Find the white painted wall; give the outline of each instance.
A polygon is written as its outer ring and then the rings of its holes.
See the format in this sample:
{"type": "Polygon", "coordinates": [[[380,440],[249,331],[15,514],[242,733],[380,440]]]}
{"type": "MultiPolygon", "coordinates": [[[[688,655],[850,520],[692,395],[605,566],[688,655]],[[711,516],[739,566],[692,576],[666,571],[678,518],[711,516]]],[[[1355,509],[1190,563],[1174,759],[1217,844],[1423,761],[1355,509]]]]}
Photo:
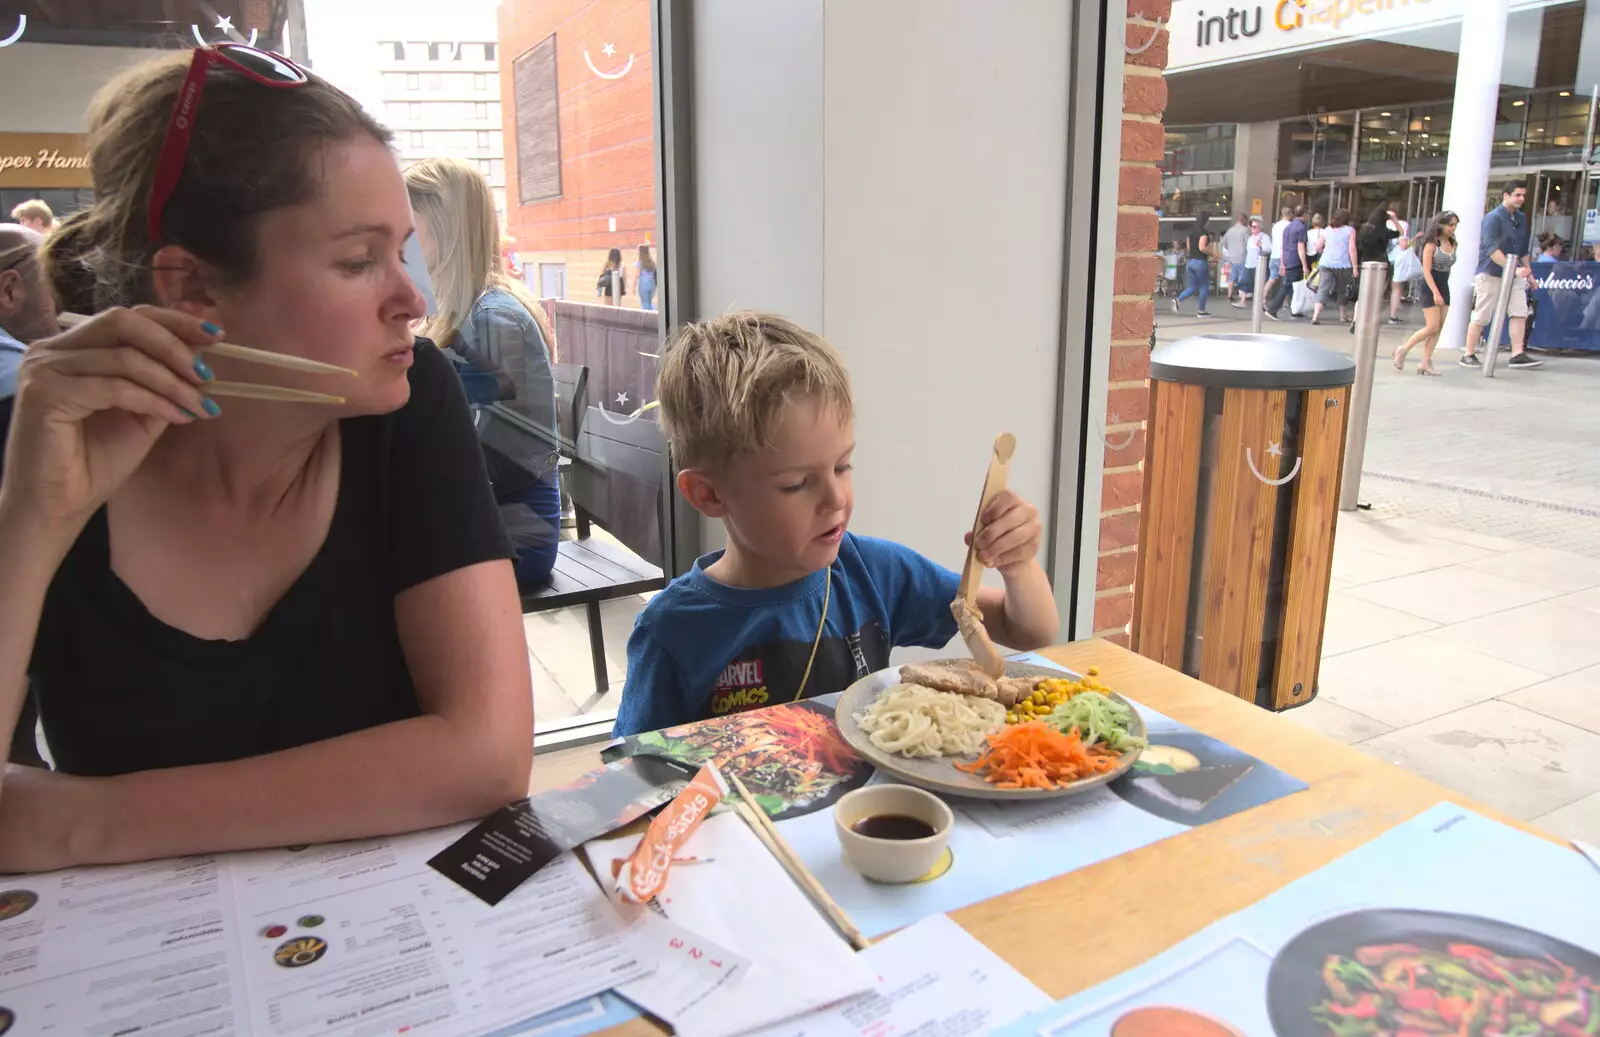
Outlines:
{"type": "Polygon", "coordinates": [[[825,335],[849,360],[858,406],[856,530],[898,539],[951,568],[960,566],[994,436],[1009,430],[1019,439],[1009,484],[1032,502],[1047,506],[1051,483],[1065,205],[1070,6],[1055,0],[874,0],[873,4],[838,0],[827,4],[825,26],[825,335]]]}
{"type": "Polygon", "coordinates": [[[87,128],[85,117],[90,101],[103,84],[125,68],[157,55],[149,49],[16,43],[0,52],[0,132],[84,132],[87,128]]]}
{"type": "MultiPolygon", "coordinates": [[[[745,308],[780,313],[807,327],[823,330],[824,211],[823,206],[823,0],[787,0],[779,4],[751,4],[738,0],[697,0],[693,12],[695,206],[699,303],[702,315],[745,308]]],[[[707,552],[723,545],[721,522],[702,519],[702,545],[707,552]]]]}
{"type": "Polygon", "coordinates": [[[1011,485],[1043,508],[1051,488],[1068,129],[1069,6],[1056,0],[883,0],[749,4],[739,0],[699,0],[694,9],[694,100],[699,299],[702,314],[743,306],[777,310],[821,331],[847,357],[857,400],[856,531],[900,540],[952,568],[959,567],[993,437],[1007,429],[1019,437],[1011,485]]]}
{"type": "Polygon", "coordinates": [[[810,328],[821,328],[823,321],[824,208],[823,56],[824,0],[786,0],[782,3],[749,4],[738,0],[697,0],[693,17],[697,271],[702,314],[743,308],[778,312],[810,328]]]}

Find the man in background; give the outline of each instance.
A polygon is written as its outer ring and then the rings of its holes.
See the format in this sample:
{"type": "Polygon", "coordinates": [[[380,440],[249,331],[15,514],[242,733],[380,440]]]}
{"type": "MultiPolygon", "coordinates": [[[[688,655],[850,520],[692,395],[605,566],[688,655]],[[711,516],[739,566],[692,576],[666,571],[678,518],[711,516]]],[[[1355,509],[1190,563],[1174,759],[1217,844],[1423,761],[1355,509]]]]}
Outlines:
{"type": "Polygon", "coordinates": [[[11,212],[11,218],[18,223],[42,235],[48,235],[55,225],[54,213],[46,202],[39,199],[31,199],[14,207],[11,212]]]}
{"type": "Polygon", "coordinates": [[[1238,307],[1244,305],[1236,298],[1244,289],[1243,283],[1250,231],[1246,214],[1241,212],[1237,216],[1236,222],[1222,236],[1221,244],[1223,257],[1230,267],[1229,297],[1233,306],[1238,307]]]}
{"type": "Polygon", "coordinates": [[[1267,300],[1273,299],[1281,276],[1282,261],[1285,257],[1283,239],[1284,233],[1293,217],[1293,208],[1285,206],[1281,210],[1281,219],[1271,227],[1271,250],[1268,266],[1268,282],[1265,288],[1267,300]]]}
{"type": "MultiPolygon", "coordinates": [[[[1545,363],[1525,353],[1528,310],[1527,290],[1533,282],[1529,252],[1530,236],[1527,215],[1522,211],[1526,197],[1526,181],[1512,180],[1503,185],[1502,204],[1483,217],[1479,248],[1479,262],[1473,282],[1473,307],[1460,362],[1463,367],[1479,368],[1483,365],[1476,353],[1483,331],[1491,323],[1505,275],[1508,256],[1518,257],[1515,269],[1508,273],[1513,278],[1507,312],[1512,351],[1509,367],[1534,370],[1545,363]]],[[[1491,343],[1489,348],[1496,348],[1499,343],[1491,343]]]]}
{"type": "MultiPolygon", "coordinates": [[[[1266,307],[1266,314],[1274,320],[1283,320],[1278,313],[1286,301],[1292,301],[1294,285],[1304,279],[1309,264],[1308,251],[1308,230],[1304,218],[1305,206],[1299,206],[1287,211],[1291,217],[1283,233],[1279,285],[1269,297],[1266,307]]],[[[1291,316],[1295,315],[1291,305],[1291,316]]]]}
{"type": "Polygon", "coordinates": [[[0,407],[8,408],[17,388],[17,372],[28,343],[56,334],[57,329],[55,304],[38,257],[38,250],[43,238],[39,233],[25,226],[0,224],[0,407]]]}

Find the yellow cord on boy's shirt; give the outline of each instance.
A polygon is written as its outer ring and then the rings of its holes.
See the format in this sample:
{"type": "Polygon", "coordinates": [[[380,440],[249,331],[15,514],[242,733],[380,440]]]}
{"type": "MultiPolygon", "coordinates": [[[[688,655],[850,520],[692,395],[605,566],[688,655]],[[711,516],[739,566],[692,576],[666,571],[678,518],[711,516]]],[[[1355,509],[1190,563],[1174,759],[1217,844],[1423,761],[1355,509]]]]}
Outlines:
{"type": "Polygon", "coordinates": [[[791,701],[798,701],[801,697],[806,686],[824,630],[831,594],[831,566],[826,570],[825,585],[825,592],[821,615],[808,662],[794,697],[791,701]]]}

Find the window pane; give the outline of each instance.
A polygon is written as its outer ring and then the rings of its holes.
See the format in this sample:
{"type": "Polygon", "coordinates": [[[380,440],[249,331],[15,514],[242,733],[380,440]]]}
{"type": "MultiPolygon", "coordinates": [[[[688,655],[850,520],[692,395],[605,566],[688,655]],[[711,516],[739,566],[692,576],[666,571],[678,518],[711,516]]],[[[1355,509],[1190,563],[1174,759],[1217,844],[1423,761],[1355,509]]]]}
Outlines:
{"type": "Polygon", "coordinates": [[[1404,166],[1407,139],[1406,132],[1407,121],[1403,110],[1398,114],[1391,110],[1360,112],[1359,141],[1357,160],[1357,173],[1400,171],[1404,166]]]}
{"type": "Polygon", "coordinates": [[[1318,123],[1312,158],[1312,173],[1316,176],[1348,176],[1354,133],[1354,113],[1341,113],[1322,117],[1318,123]]]}
{"type": "Polygon", "coordinates": [[[1444,170],[1446,163],[1450,139],[1451,107],[1448,103],[1422,107],[1415,107],[1410,110],[1409,125],[1414,144],[1407,167],[1413,170],[1444,170]]]}

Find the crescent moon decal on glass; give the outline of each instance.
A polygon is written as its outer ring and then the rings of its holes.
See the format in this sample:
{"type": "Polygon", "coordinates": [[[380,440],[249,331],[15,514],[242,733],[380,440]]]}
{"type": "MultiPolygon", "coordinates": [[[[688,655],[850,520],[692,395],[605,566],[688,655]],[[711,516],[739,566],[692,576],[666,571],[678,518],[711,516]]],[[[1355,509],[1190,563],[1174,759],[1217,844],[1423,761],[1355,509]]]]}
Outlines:
{"type": "MultiPolygon", "coordinates": [[[[587,65],[596,76],[609,80],[617,80],[626,75],[631,69],[635,60],[635,56],[631,51],[624,66],[618,71],[609,73],[601,71],[594,63],[587,49],[585,49],[583,55],[587,65]]],[[[608,49],[612,45],[607,44],[608,49]]]]}
{"type": "Polygon", "coordinates": [[[1107,448],[1115,452],[1120,452],[1132,445],[1138,433],[1138,429],[1131,430],[1120,444],[1114,444],[1106,437],[1104,425],[1097,419],[1095,425],[1099,437],[1107,448]]]}
{"type": "Polygon", "coordinates": [[[18,14],[18,26],[14,32],[2,40],[0,40],[0,47],[4,47],[9,46],[17,42],[22,36],[26,28],[27,22],[27,16],[24,14],[18,14]]]}
{"type": "MultiPolygon", "coordinates": [[[[630,413],[618,416],[609,411],[602,405],[595,408],[607,421],[618,426],[625,426],[643,419],[644,413],[659,406],[659,401],[652,401],[647,403],[630,413]]],[[[626,394],[618,393],[619,404],[626,394]]]]}
{"type": "MultiPolygon", "coordinates": [[[[1282,486],[1293,480],[1300,470],[1302,458],[1297,457],[1289,474],[1278,479],[1267,479],[1255,466],[1250,448],[1246,446],[1245,448],[1247,463],[1254,477],[1266,485],[1275,486],[1282,486]]],[[[1266,452],[1278,457],[1282,452],[1277,442],[1270,444],[1266,452]]]]}
{"type": "MultiPolygon", "coordinates": [[[[206,40],[202,37],[197,25],[191,23],[191,32],[198,45],[203,47],[208,45],[206,40]]],[[[249,46],[255,46],[258,38],[258,29],[252,28],[248,42],[249,46]]],[[[227,26],[225,31],[232,31],[231,23],[227,26]]],[[[226,22],[230,20],[225,18],[218,23],[221,28],[221,22],[226,22]]]]}

